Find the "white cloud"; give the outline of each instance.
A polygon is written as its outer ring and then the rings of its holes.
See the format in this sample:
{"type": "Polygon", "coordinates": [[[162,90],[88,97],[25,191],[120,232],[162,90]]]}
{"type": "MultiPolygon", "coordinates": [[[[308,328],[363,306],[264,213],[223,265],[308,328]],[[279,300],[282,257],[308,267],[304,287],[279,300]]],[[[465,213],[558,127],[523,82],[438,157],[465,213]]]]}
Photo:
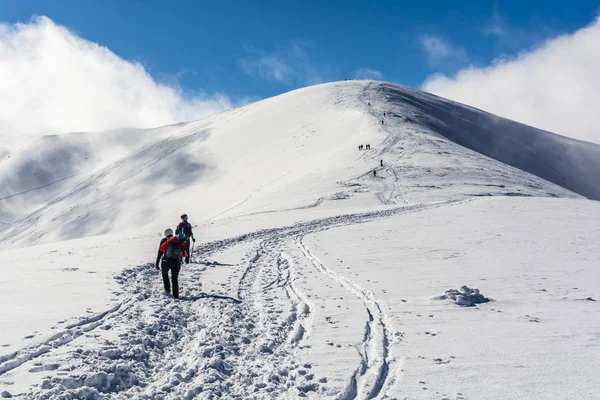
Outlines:
{"type": "Polygon", "coordinates": [[[547,41],[540,46],[510,59],[504,57],[493,62],[490,66],[482,68],[469,67],[461,70],[453,78],[438,74],[428,78],[422,86],[424,90],[483,109],[492,113],[547,130],[580,139],[600,143],[600,129],[598,125],[600,82],[600,18],[592,24],[572,34],[564,35],[547,41]]]}
{"type": "Polygon", "coordinates": [[[124,60],[105,47],[81,38],[66,28],[58,25],[46,17],[37,17],[27,24],[0,24],[0,133],[4,135],[45,134],[75,131],[94,131],[122,127],[152,127],[196,119],[232,106],[231,100],[224,94],[184,94],[177,84],[170,85],[157,83],[141,64],[124,60]]]}
{"type": "Polygon", "coordinates": [[[483,32],[486,35],[495,36],[499,38],[504,37],[507,33],[506,23],[497,6],[495,3],[493,9],[491,18],[488,24],[484,27],[483,32]]]}
{"type": "Polygon", "coordinates": [[[280,82],[285,82],[289,80],[294,70],[283,60],[274,55],[268,55],[264,54],[255,58],[245,58],[240,61],[241,64],[246,73],[263,78],[263,79],[272,80],[280,82]]]}
{"type": "Polygon", "coordinates": [[[538,18],[534,21],[530,22],[531,26],[523,25],[513,25],[507,16],[503,14],[495,3],[490,17],[484,24],[482,28],[482,33],[490,42],[493,48],[496,53],[506,53],[511,54],[517,52],[534,44],[542,42],[548,38],[558,35],[557,31],[553,28],[551,24],[546,23],[543,18],[538,18]]]}
{"type": "Polygon", "coordinates": [[[360,68],[355,71],[354,75],[354,79],[379,80],[382,78],[382,73],[379,71],[368,68],[360,68]]]}
{"type": "Polygon", "coordinates": [[[288,84],[295,84],[310,85],[324,82],[322,78],[313,64],[310,53],[315,47],[313,42],[306,40],[292,40],[285,46],[269,52],[265,50],[247,46],[246,51],[249,55],[239,60],[240,65],[245,72],[249,75],[263,79],[288,84]]]}
{"type": "Polygon", "coordinates": [[[483,29],[483,33],[487,35],[493,36],[502,37],[506,35],[506,31],[504,26],[503,26],[497,21],[493,21],[483,29]]]}
{"type": "Polygon", "coordinates": [[[464,63],[467,59],[466,51],[462,48],[453,46],[451,43],[441,37],[436,35],[426,34],[419,37],[419,42],[424,50],[429,62],[433,66],[437,66],[443,63],[445,64],[450,63],[464,63]]]}

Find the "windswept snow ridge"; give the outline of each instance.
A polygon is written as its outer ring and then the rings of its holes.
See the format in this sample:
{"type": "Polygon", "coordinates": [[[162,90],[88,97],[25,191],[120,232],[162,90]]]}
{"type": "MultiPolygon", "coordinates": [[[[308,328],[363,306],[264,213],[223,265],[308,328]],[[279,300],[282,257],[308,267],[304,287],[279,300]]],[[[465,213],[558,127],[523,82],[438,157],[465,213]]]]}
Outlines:
{"type": "Polygon", "coordinates": [[[542,178],[592,199],[600,200],[600,187],[597,183],[600,178],[600,145],[564,137],[503,118],[417,90],[386,83],[376,84],[372,92],[379,93],[388,111],[388,118],[392,120],[410,118],[413,124],[424,128],[469,149],[542,178]]]}

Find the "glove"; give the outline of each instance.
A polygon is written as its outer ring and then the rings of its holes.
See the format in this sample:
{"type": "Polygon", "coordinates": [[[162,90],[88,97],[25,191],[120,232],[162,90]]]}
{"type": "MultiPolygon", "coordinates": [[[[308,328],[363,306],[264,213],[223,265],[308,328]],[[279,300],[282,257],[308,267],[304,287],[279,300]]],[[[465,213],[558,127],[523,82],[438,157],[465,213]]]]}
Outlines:
{"type": "Polygon", "coordinates": [[[160,270],[159,264],[157,262],[155,265],[155,269],[158,270],[160,270]]]}
{"type": "Polygon", "coordinates": [[[195,244],[196,239],[194,238],[192,238],[192,240],[195,244]]]}

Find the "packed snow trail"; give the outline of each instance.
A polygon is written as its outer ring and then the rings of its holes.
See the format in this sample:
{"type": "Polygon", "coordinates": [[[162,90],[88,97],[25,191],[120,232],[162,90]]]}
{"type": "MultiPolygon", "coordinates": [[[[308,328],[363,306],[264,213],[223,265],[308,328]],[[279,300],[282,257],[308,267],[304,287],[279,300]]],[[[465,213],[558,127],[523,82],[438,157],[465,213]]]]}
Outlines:
{"type": "Polygon", "coordinates": [[[219,397],[264,399],[305,396],[319,398],[367,399],[383,397],[389,382],[388,371],[396,361],[389,358],[389,347],[396,343],[389,338],[390,327],[380,301],[353,281],[328,269],[303,242],[303,237],[325,230],[464,202],[464,200],[425,204],[357,214],[341,215],[273,229],[267,229],[200,245],[195,257],[214,257],[234,248],[243,248],[247,255],[221,286],[221,293],[202,292],[202,275],[207,272],[206,263],[193,263],[183,267],[181,275],[182,296],[178,302],[162,294],[160,276],[149,264],[126,270],[116,278],[122,285],[121,302],[105,312],[70,325],[49,339],[6,356],[0,362],[0,376],[12,370],[27,369],[32,376],[42,371],[49,376],[32,388],[24,397],[36,399],[81,398],[92,399],[162,398],[171,399],[215,398],[219,397]],[[342,366],[347,372],[347,381],[341,385],[310,372],[311,364],[301,365],[296,353],[303,348],[312,333],[313,306],[309,294],[303,293],[298,283],[299,278],[294,261],[288,253],[294,247],[299,248],[313,268],[325,279],[340,285],[365,306],[364,339],[357,346],[361,358],[354,367],[342,366]]]}

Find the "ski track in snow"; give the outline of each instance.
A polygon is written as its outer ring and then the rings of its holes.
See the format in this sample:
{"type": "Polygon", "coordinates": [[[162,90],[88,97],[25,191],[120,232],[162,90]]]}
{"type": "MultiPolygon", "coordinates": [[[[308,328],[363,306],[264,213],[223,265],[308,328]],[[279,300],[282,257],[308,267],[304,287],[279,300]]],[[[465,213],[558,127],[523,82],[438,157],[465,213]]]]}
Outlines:
{"type": "MultiPolygon", "coordinates": [[[[382,311],[381,306],[371,293],[362,288],[355,282],[325,267],[322,263],[303,242],[301,235],[296,240],[297,245],[303,253],[314,265],[320,272],[330,277],[342,285],[350,292],[363,301],[369,317],[365,327],[365,332],[361,354],[362,362],[352,377],[348,393],[358,393],[361,398],[372,399],[378,396],[386,382],[389,369],[388,351],[389,343],[388,331],[384,320],[385,316],[382,311]]],[[[353,398],[357,396],[348,395],[344,398],[353,398]]]]}
{"type": "Polygon", "coordinates": [[[307,235],[333,228],[465,202],[470,200],[455,200],[324,218],[280,228],[267,229],[200,245],[195,254],[204,257],[220,253],[240,244],[254,249],[223,285],[224,293],[205,293],[201,291],[202,272],[208,268],[199,262],[182,267],[181,284],[183,290],[179,302],[162,295],[162,283],[158,273],[148,264],[125,270],[116,278],[123,288],[119,295],[123,300],[105,312],[85,318],[42,341],[0,358],[0,376],[26,367],[31,374],[51,372],[40,385],[33,385],[25,397],[35,399],[102,399],[157,398],[172,399],[217,398],[225,395],[229,398],[259,399],[308,397],[350,399],[383,398],[396,379],[389,377],[390,366],[397,362],[391,358],[390,346],[395,344],[389,337],[391,327],[380,301],[356,283],[325,266],[302,239],[307,235]],[[359,346],[360,364],[353,368],[349,366],[347,388],[328,387],[322,377],[298,373],[299,363],[295,353],[311,333],[313,307],[310,300],[295,283],[299,273],[285,247],[290,244],[298,247],[309,262],[326,278],[337,282],[363,302],[367,315],[363,343],[359,346]]]}

